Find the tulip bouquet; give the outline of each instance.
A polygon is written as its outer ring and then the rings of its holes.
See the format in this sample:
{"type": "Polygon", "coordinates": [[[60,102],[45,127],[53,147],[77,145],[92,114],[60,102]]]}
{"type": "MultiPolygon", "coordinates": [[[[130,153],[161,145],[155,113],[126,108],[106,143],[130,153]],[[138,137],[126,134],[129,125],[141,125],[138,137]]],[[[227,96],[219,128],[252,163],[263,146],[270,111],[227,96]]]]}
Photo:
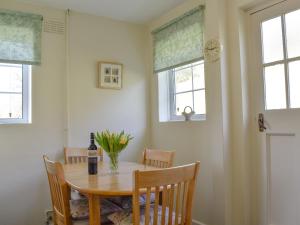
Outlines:
{"type": "Polygon", "coordinates": [[[110,167],[112,171],[113,172],[117,172],[118,166],[118,157],[120,152],[124,149],[125,149],[129,142],[129,141],[134,138],[130,136],[132,135],[127,134],[123,131],[120,133],[112,133],[107,130],[106,131],[99,133],[97,132],[95,139],[97,142],[103,149],[107,154],[110,159],[110,167]]]}

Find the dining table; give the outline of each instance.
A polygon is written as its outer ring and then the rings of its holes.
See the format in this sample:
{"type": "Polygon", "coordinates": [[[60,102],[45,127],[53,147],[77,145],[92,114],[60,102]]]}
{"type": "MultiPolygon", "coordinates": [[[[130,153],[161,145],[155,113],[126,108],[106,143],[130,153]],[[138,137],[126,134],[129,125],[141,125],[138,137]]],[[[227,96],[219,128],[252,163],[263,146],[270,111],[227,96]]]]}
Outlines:
{"type": "Polygon", "coordinates": [[[101,202],[100,199],[101,197],[124,196],[129,196],[133,194],[134,181],[133,178],[133,172],[137,170],[142,171],[153,170],[157,170],[158,168],[151,166],[145,165],[140,163],[120,161],[119,163],[117,172],[112,172],[110,168],[110,163],[106,161],[99,161],[98,164],[98,173],[95,175],[88,175],[88,163],[67,164],[63,165],[63,167],[66,183],[72,188],[87,196],[89,205],[89,225],[97,225],[101,224],[100,209],[101,202]]]}

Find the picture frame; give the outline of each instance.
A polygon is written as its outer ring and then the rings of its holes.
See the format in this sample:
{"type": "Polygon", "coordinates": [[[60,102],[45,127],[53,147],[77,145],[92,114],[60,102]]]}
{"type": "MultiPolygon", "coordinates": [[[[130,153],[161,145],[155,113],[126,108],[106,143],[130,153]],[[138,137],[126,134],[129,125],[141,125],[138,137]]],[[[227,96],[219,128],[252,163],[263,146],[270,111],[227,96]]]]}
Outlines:
{"type": "Polygon", "coordinates": [[[99,88],[112,89],[120,89],[122,88],[123,78],[123,64],[119,63],[111,62],[105,62],[102,61],[98,62],[98,84],[99,88]]]}

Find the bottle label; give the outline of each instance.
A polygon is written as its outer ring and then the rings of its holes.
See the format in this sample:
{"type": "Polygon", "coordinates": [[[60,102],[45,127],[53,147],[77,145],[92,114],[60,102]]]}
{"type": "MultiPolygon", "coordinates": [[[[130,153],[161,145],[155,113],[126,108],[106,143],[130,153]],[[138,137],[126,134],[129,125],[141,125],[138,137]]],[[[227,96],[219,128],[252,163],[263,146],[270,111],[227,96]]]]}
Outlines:
{"type": "Polygon", "coordinates": [[[96,157],[97,159],[98,155],[98,152],[93,150],[94,151],[89,150],[88,153],[88,157],[91,158],[96,157]]]}
{"type": "Polygon", "coordinates": [[[97,157],[89,157],[88,160],[89,165],[92,164],[97,164],[98,162],[98,161],[97,157]]]}
{"type": "Polygon", "coordinates": [[[90,175],[92,175],[97,174],[98,158],[98,156],[97,151],[93,150],[89,150],[88,153],[88,171],[90,175]]]}
{"type": "Polygon", "coordinates": [[[90,175],[94,175],[97,174],[97,169],[98,165],[97,162],[97,157],[92,157],[90,158],[89,156],[88,161],[88,172],[90,175]]]}

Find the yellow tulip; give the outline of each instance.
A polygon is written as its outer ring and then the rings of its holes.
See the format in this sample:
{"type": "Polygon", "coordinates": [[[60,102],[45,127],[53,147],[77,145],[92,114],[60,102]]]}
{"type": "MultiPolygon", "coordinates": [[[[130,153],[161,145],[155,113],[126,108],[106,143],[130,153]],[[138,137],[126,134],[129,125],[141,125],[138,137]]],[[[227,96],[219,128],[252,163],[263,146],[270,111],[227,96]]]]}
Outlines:
{"type": "Polygon", "coordinates": [[[104,133],[104,134],[106,138],[110,138],[110,135],[108,131],[106,130],[104,133]]]}
{"type": "Polygon", "coordinates": [[[122,144],[126,144],[127,140],[127,137],[124,135],[122,135],[120,139],[120,142],[118,143],[122,144]]]}

